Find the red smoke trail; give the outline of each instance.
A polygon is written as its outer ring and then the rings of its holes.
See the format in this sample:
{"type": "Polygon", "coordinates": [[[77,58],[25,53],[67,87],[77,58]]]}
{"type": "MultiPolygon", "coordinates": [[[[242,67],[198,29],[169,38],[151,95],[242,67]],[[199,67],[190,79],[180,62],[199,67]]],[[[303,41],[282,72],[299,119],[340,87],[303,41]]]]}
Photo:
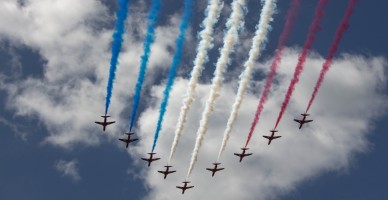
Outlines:
{"type": "Polygon", "coordinates": [[[246,148],[251,138],[255,128],[259,120],[260,115],[263,109],[264,104],[267,100],[268,98],[268,94],[270,90],[273,79],[276,74],[277,69],[281,61],[281,55],[285,47],[285,43],[289,36],[295,19],[297,15],[300,4],[300,0],[293,0],[290,8],[287,14],[286,21],[285,25],[278,42],[277,50],[271,65],[270,68],[270,72],[267,77],[265,85],[256,111],[253,122],[252,123],[245,146],[246,148]]]}
{"type": "Polygon", "coordinates": [[[286,109],[296,85],[298,83],[300,74],[303,70],[304,64],[306,60],[307,56],[308,53],[315,39],[315,35],[320,29],[320,22],[324,15],[324,9],[327,4],[329,0],[320,0],[316,9],[314,19],[312,24],[310,27],[306,42],[302,50],[302,52],[298,59],[298,62],[296,66],[295,71],[284,100],[282,104],[281,109],[276,122],[274,129],[276,129],[286,109]]]}
{"type": "Polygon", "coordinates": [[[330,67],[333,59],[334,54],[336,51],[345,31],[348,29],[349,25],[349,20],[353,12],[354,7],[357,2],[357,0],[350,0],[344,16],[338,28],[333,42],[331,46],[328,54],[319,76],[319,78],[316,84],[312,95],[307,108],[306,113],[308,112],[315,98],[322,83],[324,79],[325,74],[326,74],[330,67]]]}

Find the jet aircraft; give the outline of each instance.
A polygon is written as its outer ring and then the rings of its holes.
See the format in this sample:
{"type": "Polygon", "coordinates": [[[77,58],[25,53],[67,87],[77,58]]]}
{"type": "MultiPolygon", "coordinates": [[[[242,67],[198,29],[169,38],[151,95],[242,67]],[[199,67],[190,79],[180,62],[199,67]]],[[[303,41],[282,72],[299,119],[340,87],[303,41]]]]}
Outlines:
{"type": "Polygon", "coordinates": [[[276,132],[279,132],[276,130],[270,130],[271,134],[272,132],[271,136],[262,136],[265,138],[269,140],[268,143],[269,146],[274,138],[275,139],[282,137],[280,136],[274,136],[276,132]]]}
{"type": "Polygon", "coordinates": [[[166,167],[166,171],[157,171],[160,173],[164,174],[164,179],[166,179],[167,175],[173,173],[177,171],[169,171],[169,168],[173,166],[166,165],[168,166],[163,166],[166,167]]]}
{"type": "Polygon", "coordinates": [[[246,150],[250,149],[248,148],[242,148],[240,149],[244,152],[240,153],[242,154],[236,153],[233,154],[240,157],[240,161],[238,162],[241,162],[244,157],[252,155],[252,153],[250,153],[246,154],[246,150]]]}
{"type": "Polygon", "coordinates": [[[128,148],[129,144],[130,143],[139,140],[137,138],[133,139],[131,139],[131,135],[135,134],[133,133],[124,133],[128,136],[127,137],[126,139],[119,138],[121,139],[118,139],[126,144],[126,148],[128,148]]]}
{"type": "Polygon", "coordinates": [[[218,165],[222,164],[220,163],[213,163],[214,167],[215,168],[206,168],[206,170],[208,170],[212,172],[212,177],[214,177],[215,173],[218,171],[224,170],[224,168],[218,168],[218,165]]]}
{"type": "Polygon", "coordinates": [[[296,119],[293,120],[299,123],[300,124],[299,129],[301,129],[304,124],[314,121],[312,120],[306,120],[306,117],[310,115],[306,113],[302,114],[300,114],[304,117],[300,120],[296,119]]]}
{"type": "Polygon", "coordinates": [[[187,184],[191,182],[188,181],[185,181],[181,183],[184,183],[184,186],[177,186],[175,187],[182,190],[182,194],[184,194],[185,190],[195,187],[193,186],[187,186],[187,184]]]}
{"type": "Polygon", "coordinates": [[[115,121],[108,122],[107,119],[107,118],[111,117],[106,115],[100,117],[104,118],[104,121],[102,122],[98,122],[96,121],[95,123],[103,126],[103,131],[105,131],[106,127],[107,126],[111,124],[115,123],[115,121]]]}
{"type": "Polygon", "coordinates": [[[157,153],[150,152],[152,153],[147,153],[151,156],[148,158],[140,158],[143,160],[148,162],[148,167],[150,167],[151,163],[152,162],[161,159],[159,158],[153,158],[153,155],[157,153]]]}

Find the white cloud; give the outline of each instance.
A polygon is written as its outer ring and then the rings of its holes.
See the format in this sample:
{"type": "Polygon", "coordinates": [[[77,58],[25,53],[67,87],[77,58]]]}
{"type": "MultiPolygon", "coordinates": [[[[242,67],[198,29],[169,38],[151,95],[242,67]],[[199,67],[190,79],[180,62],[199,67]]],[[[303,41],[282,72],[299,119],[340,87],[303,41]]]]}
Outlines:
{"type": "MultiPolygon", "coordinates": [[[[311,117],[315,121],[300,131],[292,119],[298,117],[305,109],[324,60],[318,55],[312,54],[306,64],[306,69],[302,75],[291,102],[279,127],[279,132],[283,137],[267,146],[267,141],[260,136],[267,135],[274,125],[279,109],[293,72],[299,50],[291,49],[286,52],[279,72],[278,81],[271,94],[250,145],[253,156],[246,158],[242,163],[238,163],[238,157],[231,155],[235,152],[239,152],[245,141],[252,118],[258,102],[257,94],[248,94],[240,113],[229,144],[221,160],[222,164],[226,169],[212,178],[205,167],[211,167],[211,163],[215,161],[225,126],[235,94],[235,82],[225,83],[224,88],[212,117],[208,132],[199,156],[199,160],[190,179],[196,187],[184,194],[185,199],[242,199],[246,200],[275,199],[297,188],[297,184],[329,171],[340,171],[346,169],[357,154],[368,150],[369,144],[366,135],[373,133],[373,121],[384,113],[386,98],[381,90],[385,85],[387,64],[385,58],[375,57],[366,57],[355,55],[344,55],[334,61],[331,71],[327,75],[326,80],[311,110],[311,117]]],[[[172,164],[178,172],[171,175],[164,181],[156,169],[161,170],[168,155],[173,136],[173,132],[180,106],[181,96],[184,92],[188,81],[180,79],[176,82],[159,141],[155,152],[164,159],[149,169],[145,179],[151,189],[149,195],[144,199],[178,199],[183,198],[175,186],[184,180],[195,138],[200,116],[209,91],[209,85],[203,85],[199,87],[198,94],[199,99],[192,108],[191,112],[175,157],[172,164]]],[[[147,109],[142,115],[140,123],[140,133],[147,133],[155,129],[157,106],[147,109]]],[[[145,134],[137,150],[140,155],[144,155],[152,141],[152,134],[145,134]]],[[[160,98],[163,87],[155,86],[153,92],[153,97],[160,98]]],[[[259,66],[269,66],[268,62],[259,66]]],[[[264,84],[261,80],[259,85],[264,84]]]]}
{"type": "Polygon", "coordinates": [[[0,124],[4,124],[3,125],[8,127],[16,136],[21,138],[23,141],[27,141],[27,133],[25,131],[21,130],[20,125],[17,125],[9,120],[0,115],[0,124]]]}
{"type": "MultiPolygon", "coordinates": [[[[106,21],[109,17],[106,10],[99,1],[94,0],[78,1],[51,1],[29,0],[22,8],[14,1],[7,0],[0,3],[0,40],[10,40],[15,45],[19,44],[28,46],[38,51],[43,59],[47,61],[44,67],[44,79],[29,78],[12,82],[6,81],[5,76],[0,76],[0,88],[8,92],[7,108],[14,110],[16,115],[34,117],[40,119],[48,130],[50,135],[46,138],[46,142],[63,147],[69,148],[80,142],[84,144],[95,145],[100,142],[102,129],[93,123],[103,113],[109,65],[112,30],[95,30],[95,22],[106,21]]],[[[143,17],[144,13],[137,12],[135,7],[139,5],[133,5],[127,24],[127,31],[123,45],[123,50],[120,56],[110,113],[116,121],[123,112],[128,116],[130,97],[133,93],[137,76],[140,57],[143,52],[143,39],[137,40],[129,33],[138,32],[140,37],[144,38],[144,29],[147,19],[143,17]]],[[[156,29],[156,41],[152,48],[152,53],[149,64],[146,85],[152,84],[155,79],[161,73],[154,73],[162,69],[167,69],[171,61],[172,53],[165,50],[169,47],[173,49],[178,30],[179,21],[176,17],[172,17],[168,25],[156,29]]],[[[126,131],[128,120],[126,115],[126,120],[119,120],[116,126],[112,126],[107,133],[110,137],[126,131]]]]}
{"type": "Polygon", "coordinates": [[[77,168],[78,162],[77,160],[66,161],[64,160],[58,160],[55,165],[55,169],[62,173],[62,176],[66,176],[70,178],[74,181],[76,181],[76,182],[81,180],[81,178],[80,176],[77,168]]]}
{"type": "MultiPolygon", "coordinates": [[[[280,134],[284,136],[269,147],[261,136],[273,127],[283,97],[293,72],[299,50],[291,49],[285,53],[276,84],[267,103],[250,147],[254,155],[239,163],[232,153],[238,151],[244,143],[258,100],[263,81],[252,81],[254,94],[247,94],[229,144],[222,158],[222,164],[226,169],[212,178],[204,168],[209,167],[216,158],[222,136],[235,94],[237,77],[231,82],[225,83],[213,114],[207,134],[191,179],[196,187],[185,194],[184,199],[271,199],[295,189],[300,182],[310,179],[328,171],[345,169],[356,154],[368,150],[368,141],[366,137],[373,129],[373,121],[382,114],[386,98],[379,89],[385,86],[387,64],[385,59],[378,57],[366,57],[358,55],[345,55],[336,60],[311,110],[311,116],[315,121],[300,132],[292,119],[303,112],[311,93],[323,61],[322,57],[316,54],[310,55],[298,86],[288,109],[279,127],[280,134]]],[[[70,149],[74,144],[98,145],[102,137],[116,143],[118,135],[127,128],[133,90],[138,71],[139,60],[142,53],[142,40],[146,24],[143,10],[133,8],[128,20],[123,51],[121,55],[110,113],[117,122],[116,126],[111,126],[105,134],[93,122],[102,114],[106,87],[112,30],[94,30],[95,22],[105,21],[113,16],[108,16],[106,8],[96,0],[29,0],[21,8],[14,0],[3,0],[0,4],[0,40],[11,40],[13,45],[22,44],[37,50],[46,61],[43,79],[30,78],[16,82],[7,82],[0,75],[0,88],[9,92],[6,107],[13,110],[19,116],[38,118],[45,126],[49,132],[45,142],[70,149]],[[135,32],[139,34],[137,39],[131,34],[135,32]]],[[[172,92],[169,105],[156,151],[163,160],[139,173],[151,190],[145,199],[181,199],[183,195],[174,187],[182,181],[185,176],[201,113],[208,95],[210,85],[206,84],[198,86],[198,95],[189,114],[189,119],[173,162],[176,172],[163,181],[161,174],[155,172],[156,168],[161,169],[167,159],[182,98],[186,91],[187,80],[178,78],[172,92]]],[[[173,48],[179,25],[179,14],[171,18],[171,24],[158,28],[156,42],[153,48],[146,85],[150,86],[158,75],[170,65],[172,53],[166,49],[173,48]]],[[[131,150],[131,155],[137,157],[143,156],[151,148],[160,100],[164,85],[158,85],[151,88],[151,99],[147,109],[139,115],[139,132],[142,137],[137,146],[131,150]]],[[[76,161],[61,161],[56,164],[56,168],[65,174],[77,177],[76,161]]],[[[260,69],[267,70],[268,63],[258,63],[260,69]]],[[[137,165],[146,165],[136,159],[137,165]]]]}

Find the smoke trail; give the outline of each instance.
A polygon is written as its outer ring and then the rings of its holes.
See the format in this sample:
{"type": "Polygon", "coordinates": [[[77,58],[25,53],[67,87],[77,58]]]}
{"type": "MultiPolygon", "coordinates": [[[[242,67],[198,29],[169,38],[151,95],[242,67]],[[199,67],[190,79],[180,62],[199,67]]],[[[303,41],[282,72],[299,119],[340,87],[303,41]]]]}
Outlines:
{"type": "Polygon", "coordinates": [[[338,28],[336,33],[335,38],[329,50],[329,52],[322,69],[320,73],[319,79],[318,79],[313,92],[307,108],[306,113],[308,112],[315,98],[322,83],[324,79],[325,74],[327,73],[331,65],[333,58],[334,55],[343,36],[344,32],[348,29],[349,25],[349,20],[353,12],[354,7],[357,2],[357,0],[350,0],[344,17],[341,22],[339,27],[338,28]]]}
{"type": "Polygon", "coordinates": [[[285,110],[287,107],[293,92],[297,83],[298,83],[300,74],[303,70],[305,61],[306,61],[307,55],[315,39],[315,35],[320,29],[320,22],[324,15],[324,9],[327,4],[329,0],[320,0],[316,9],[314,19],[312,24],[310,27],[306,42],[302,50],[302,52],[298,59],[298,62],[295,69],[294,75],[292,79],[288,89],[281,107],[281,109],[276,122],[275,129],[276,129],[283,115],[285,110]]]}
{"type": "Polygon", "coordinates": [[[245,69],[240,76],[240,81],[238,90],[232,110],[228,120],[222,143],[220,148],[218,156],[218,161],[225,148],[227,143],[230,137],[232,129],[238,114],[238,112],[243,101],[245,92],[248,87],[252,72],[255,65],[255,61],[260,57],[261,53],[264,48],[267,41],[267,35],[271,28],[270,23],[273,19],[273,15],[276,8],[276,4],[277,0],[266,0],[263,6],[262,11],[260,16],[260,20],[256,28],[256,32],[253,41],[248,60],[244,64],[245,69]]]}
{"type": "Polygon", "coordinates": [[[210,0],[206,10],[206,16],[202,24],[204,28],[199,34],[201,40],[198,45],[197,55],[194,61],[194,66],[191,73],[191,77],[185,99],[183,100],[183,104],[180,111],[178,122],[176,126],[174,139],[172,145],[168,162],[170,163],[177,146],[185,124],[187,117],[188,112],[195,98],[195,91],[201,74],[204,66],[208,59],[208,55],[207,51],[213,47],[213,38],[214,26],[218,20],[223,4],[221,4],[219,0],[210,0]]]}
{"type": "Polygon", "coordinates": [[[152,148],[152,152],[154,151],[159,135],[159,133],[162,127],[162,124],[164,116],[168,103],[169,96],[174,80],[176,73],[177,68],[180,63],[183,49],[183,45],[185,40],[186,30],[189,24],[190,18],[191,16],[192,0],[185,0],[184,11],[183,17],[181,22],[179,35],[176,42],[176,50],[170,70],[169,75],[164,92],[163,93],[163,98],[161,103],[159,112],[159,116],[155,133],[154,138],[154,140],[152,148]]]}
{"type": "Polygon", "coordinates": [[[269,92],[272,84],[273,79],[277,72],[277,70],[281,62],[281,56],[285,48],[285,43],[289,36],[296,17],[297,17],[298,10],[300,5],[300,0],[293,0],[290,8],[287,14],[286,18],[286,22],[284,26],[283,31],[279,39],[276,53],[270,67],[270,71],[266,79],[265,85],[261,95],[253,121],[251,125],[250,129],[245,146],[246,148],[250,141],[256,126],[258,124],[260,117],[262,111],[265,103],[267,101],[269,92]]]}
{"type": "Polygon", "coordinates": [[[159,11],[161,6],[161,1],[159,0],[154,0],[148,18],[148,26],[147,33],[145,39],[143,49],[144,47],[144,53],[141,58],[141,62],[139,71],[138,78],[135,91],[134,100],[131,117],[130,126],[130,131],[132,130],[136,117],[137,109],[140,99],[141,95],[141,91],[144,80],[146,74],[147,66],[151,50],[151,45],[154,43],[155,39],[155,28],[158,18],[159,11]]]}
{"type": "Polygon", "coordinates": [[[128,8],[127,8],[129,0],[119,0],[119,9],[116,14],[117,18],[116,26],[115,29],[116,29],[113,35],[112,52],[112,54],[110,62],[110,68],[108,81],[107,88],[107,92],[105,108],[105,116],[108,112],[109,108],[112,94],[113,90],[113,83],[115,79],[116,70],[118,62],[118,57],[121,50],[123,39],[123,35],[125,31],[125,21],[127,17],[128,13],[128,8]]]}
{"type": "Polygon", "coordinates": [[[229,57],[233,50],[235,45],[238,41],[238,31],[243,27],[244,23],[244,13],[243,9],[245,8],[246,2],[245,0],[234,0],[232,4],[232,13],[227,23],[227,32],[224,38],[224,45],[220,52],[220,56],[217,62],[211,89],[210,94],[205,106],[197,133],[196,143],[193,151],[189,168],[187,175],[187,179],[192,171],[198,155],[199,149],[202,143],[205,134],[206,134],[208,123],[209,118],[214,106],[216,98],[219,96],[219,91],[221,87],[222,83],[223,75],[226,70],[229,61],[229,57]]]}

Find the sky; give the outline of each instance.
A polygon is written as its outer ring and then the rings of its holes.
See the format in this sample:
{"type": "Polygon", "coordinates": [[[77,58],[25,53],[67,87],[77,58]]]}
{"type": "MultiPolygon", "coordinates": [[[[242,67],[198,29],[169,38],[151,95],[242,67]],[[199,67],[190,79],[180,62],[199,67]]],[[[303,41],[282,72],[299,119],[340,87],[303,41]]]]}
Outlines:
{"type": "Polygon", "coordinates": [[[158,172],[166,164],[182,99],[185,94],[198,42],[197,35],[200,31],[207,0],[194,1],[193,13],[184,46],[184,53],[172,91],[161,134],[155,152],[162,158],[149,168],[139,159],[151,150],[159,106],[173,56],[183,9],[183,1],[163,0],[146,78],[142,94],[135,131],[140,140],[127,150],[118,140],[128,128],[135,87],[151,1],[131,0],[122,50],[120,55],[116,81],[109,115],[117,122],[104,132],[94,123],[104,111],[112,38],[118,5],[116,1],[104,0],[1,0],[0,5],[0,138],[0,199],[137,199],[141,200],[166,199],[273,199],[277,200],[332,199],[386,199],[388,195],[385,185],[388,165],[384,152],[388,152],[386,131],[387,65],[387,40],[382,39],[388,32],[381,22],[388,17],[383,9],[388,6],[388,2],[381,0],[359,1],[343,39],[335,56],[333,64],[310,112],[314,121],[299,132],[293,120],[305,109],[332,39],[348,1],[329,1],[321,30],[317,35],[291,102],[279,126],[279,132],[284,136],[269,146],[261,136],[273,127],[283,98],[311,23],[318,0],[303,0],[269,99],[250,145],[253,155],[244,159],[241,164],[233,154],[244,145],[265,78],[283,26],[289,1],[278,1],[277,7],[267,45],[257,65],[229,143],[220,161],[225,169],[212,178],[206,169],[216,159],[222,136],[238,85],[238,78],[248,54],[262,6],[259,0],[249,0],[244,27],[224,79],[224,83],[209,124],[209,128],[190,180],[195,187],[183,195],[174,187],[184,181],[201,115],[208,96],[225,29],[225,23],[231,12],[231,0],[226,0],[214,33],[214,48],[209,51],[209,58],[197,89],[197,97],[190,112],[181,140],[171,164],[178,171],[164,180],[158,172]]]}

